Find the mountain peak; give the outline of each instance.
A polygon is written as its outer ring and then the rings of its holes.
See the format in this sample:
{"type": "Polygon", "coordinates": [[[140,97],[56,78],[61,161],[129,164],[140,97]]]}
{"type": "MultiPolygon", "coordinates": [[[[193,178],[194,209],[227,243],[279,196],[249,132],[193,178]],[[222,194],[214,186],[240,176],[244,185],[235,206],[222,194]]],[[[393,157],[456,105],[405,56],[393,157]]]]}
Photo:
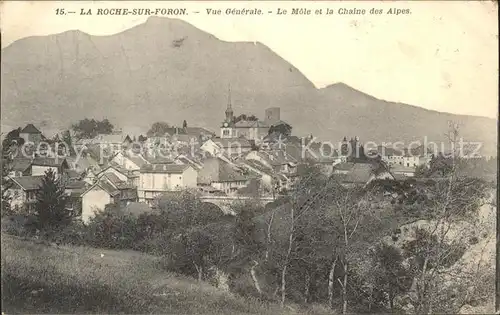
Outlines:
{"type": "Polygon", "coordinates": [[[342,82],[338,82],[327,86],[322,89],[319,89],[325,92],[344,95],[351,95],[353,96],[367,98],[372,99],[376,99],[376,98],[372,96],[354,88],[342,82]]]}
{"type": "Polygon", "coordinates": [[[324,87],[324,89],[335,89],[340,90],[338,89],[346,90],[350,90],[362,93],[361,91],[357,90],[350,86],[345,83],[341,82],[336,82],[336,83],[328,85],[329,86],[324,87]]]}
{"type": "Polygon", "coordinates": [[[144,25],[150,27],[158,28],[159,27],[167,27],[171,28],[172,26],[177,27],[187,28],[190,29],[197,30],[200,32],[205,32],[188,23],[182,20],[175,18],[164,17],[156,16],[151,16],[147,18],[147,20],[141,25],[144,25]]]}
{"type": "MultiPolygon", "coordinates": [[[[145,24],[149,24],[168,23],[175,19],[168,18],[168,17],[151,16],[149,17],[148,17],[145,23],[145,24]]],[[[179,20],[177,21],[181,22],[183,21],[179,20]]]]}

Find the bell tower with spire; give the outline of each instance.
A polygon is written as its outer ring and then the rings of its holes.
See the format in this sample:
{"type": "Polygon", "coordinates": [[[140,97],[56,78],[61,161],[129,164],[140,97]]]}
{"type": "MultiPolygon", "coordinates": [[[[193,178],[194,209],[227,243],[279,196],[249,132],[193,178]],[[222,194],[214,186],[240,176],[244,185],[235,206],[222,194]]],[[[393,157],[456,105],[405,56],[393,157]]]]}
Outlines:
{"type": "Polygon", "coordinates": [[[234,114],[232,109],[231,98],[231,87],[229,84],[228,89],[228,99],[227,108],[225,112],[226,119],[225,120],[226,122],[231,123],[233,122],[234,118],[234,114]]]}
{"type": "Polygon", "coordinates": [[[233,128],[234,124],[234,113],[232,108],[231,99],[231,87],[229,84],[228,89],[228,100],[227,107],[225,113],[225,119],[221,127],[221,138],[231,138],[236,137],[236,130],[233,128]]]}

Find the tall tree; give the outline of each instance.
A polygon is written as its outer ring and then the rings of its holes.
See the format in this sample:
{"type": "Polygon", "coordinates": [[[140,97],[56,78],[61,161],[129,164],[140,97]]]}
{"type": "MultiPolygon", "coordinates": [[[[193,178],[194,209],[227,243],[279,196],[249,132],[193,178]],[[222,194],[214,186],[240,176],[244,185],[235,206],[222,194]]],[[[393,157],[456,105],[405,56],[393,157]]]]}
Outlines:
{"type": "Polygon", "coordinates": [[[24,139],[20,138],[20,134],[21,128],[16,128],[7,133],[5,137],[2,142],[2,152],[6,154],[6,152],[7,154],[13,145],[22,146],[24,143],[24,139]]]}
{"type": "Polygon", "coordinates": [[[156,122],[154,123],[153,123],[147,134],[148,137],[157,136],[164,136],[167,131],[170,127],[170,126],[168,123],[164,122],[156,122]]]}
{"type": "Polygon", "coordinates": [[[291,134],[292,130],[292,126],[286,123],[279,123],[281,124],[274,125],[269,128],[268,133],[270,135],[274,134],[278,134],[284,137],[289,137],[291,134]]]}
{"type": "Polygon", "coordinates": [[[394,301],[397,295],[403,293],[407,292],[410,290],[413,278],[412,269],[410,268],[405,268],[403,255],[397,248],[382,242],[376,247],[372,253],[372,264],[369,272],[371,276],[374,285],[377,289],[387,293],[387,297],[386,299],[389,305],[389,309],[394,309],[394,301]]]}
{"type": "MultiPolygon", "coordinates": [[[[10,204],[11,198],[8,190],[12,187],[12,183],[8,176],[11,170],[11,157],[7,154],[3,154],[0,161],[1,165],[2,172],[1,177],[2,175],[1,182],[1,214],[2,216],[11,214],[11,209],[10,204]]],[[[2,144],[2,154],[4,149],[4,146],[2,144]]]]}
{"type": "Polygon", "coordinates": [[[287,278],[291,267],[299,260],[304,260],[304,247],[300,245],[304,243],[304,235],[308,234],[305,227],[311,218],[310,213],[321,208],[331,191],[333,182],[324,176],[318,167],[307,165],[304,174],[308,174],[299,178],[296,184],[296,188],[290,197],[290,201],[286,208],[287,213],[283,218],[287,223],[283,234],[286,236],[285,244],[281,244],[282,252],[278,254],[279,260],[278,264],[281,271],[281,308],[285,305],[287,293],[287,278]]]}
{"type": "Polygon", "coordinates": [[[244,121],[258,121],[258,118],[254,115],[241,114],[235,118],[235,122],[244,121]]]}
{"type": "Polygon", "coordinates": [[[65,192],[65,189],[60,180],[52,169],[49,169],[45,174],[42,180],[42,183],[36,195],[36,214],[38,221],[39,229],[49,232],[54,232],[68,224],[71,218],[69,213],[66,209],[67,199],[65,192]]]}
{"type": "Polygon", "coordinates": [[[101,121],[97,121],[97,130],[99,134],[109,134],[113,132],[114,127],[108,119],[105,119],[101,121]]]}
{"type": "Polygon", "coordinates": [[[348,297],[349,277],[351,274],[351,269],[355,259],[355,254],[364,243],[366,244],[368,239],[372,241],[371,235],[363,234],[361,228],[369,225],[364,223],[373,223],[368,220],[370,214],[368,205],[369,195],[362,191],[355,188],[343,190],[342,193],[336,194],[332,203],[331,214],[332,218],[338,223],[338,229],[341,235],[341,245],[338,249],[338,259],[343,267],[343,279],[337,279],[342,289],[342,314],[348,314],[348,297]]]}
{"type": "MultiPolygon", "coordinates": [[[[448,136],[452,150],[444,164],[442,159],[434,165],[436,171],[440,172],[443,179],[430,186],[427,193],[430,197],[427,213],[429,220],[427,226],[415,227],[415,239],[404,244],[406,254],[412,261],[416,273],[415,292],[412,301],[416,313],[455,313],[460,310],[455,306],[447,303],[448,297],[442,295],[449,288],[449,277],[455,278],[454,285],[460,285],[461,279],[456,278],[456,274],[465,274],[465,266],[456,265],[451,271],[450,266],[455,264],[462,256],[469,245],[468,241],[479,228],[476,225],[479,219],[478,209],[485,204],[486,192],[484,182],[473,178],[466,178],[459,172],[460,158],[457,149],[459,134],[458,125],[452,124],[448,136]]],[[[468,291],[468,288],[462,291],[468,291]]]]}
{"type": "Polygon", "coordinates": [[[69,151],[68,153],[72,156],[74,156],[76,154],[73,145],[73,143],[70,131],[68,130],[66,130],[63,134],[63,139],[62,139],[64,144],[67,148],[69,151]]]}
{"type": "Polygon", "coordinates": [[[72,129],[73,129],[77,138],[82,139],[90,139],[95,137],[99,134],[109,134],[113,132],[114,126],[110,123],[108,119],[104,119],[103,121],[97,121],[99,120],[85,118],[85,119],[81,120],[75,124],[72,125],[72,129]]]}

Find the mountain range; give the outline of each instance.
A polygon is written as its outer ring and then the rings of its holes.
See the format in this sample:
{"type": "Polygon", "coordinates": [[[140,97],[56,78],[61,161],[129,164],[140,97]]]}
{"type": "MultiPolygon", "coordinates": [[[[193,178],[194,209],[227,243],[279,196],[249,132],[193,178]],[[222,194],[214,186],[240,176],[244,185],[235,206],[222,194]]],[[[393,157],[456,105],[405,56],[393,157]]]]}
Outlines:
{"type": "Polygon", "coordinates": [[[52,128],[66,128],[72,123],[84,118],[108,119],[117,126],[127,130],[139,130],[144,133],[154,121],[165,121],[174,125],[181,125],[184,119],[191,125],[218,131],[228,100],[228,86],[231,85],[231,100],[235,114],[253,114],[262,118],[267,107],[281,107],[281,119],[291,124],[295,135],[315,135],[319,140],[339,141],[344,137],[358,136],[363,141],[385,142],[421,140],[444,141],[449,121],[460,122],[460,135],[468,141],[479,141],[483,143],[483,154],[496,155],[497,123],[494,119],[475,116],[456,115],[428,110],[415,106],[377,99],[343,83],[338,83],[318,89],[296,68],[261,43],[247,42],[225,42],[181,20],[155,17],[151,17],[145,23],[111,36],[93,36],[80,31],[69,31],[54,35],[30,37],[18,40],[2,50],[1,71],[2,126],[18,127],[30,122],[52,128]]]}

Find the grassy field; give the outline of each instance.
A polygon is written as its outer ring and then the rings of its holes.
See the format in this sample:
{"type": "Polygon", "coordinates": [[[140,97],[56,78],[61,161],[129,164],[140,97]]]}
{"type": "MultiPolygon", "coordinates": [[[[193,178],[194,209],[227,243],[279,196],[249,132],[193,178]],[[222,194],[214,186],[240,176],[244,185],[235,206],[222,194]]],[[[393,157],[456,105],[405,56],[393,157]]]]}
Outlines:
{"type": "Polygon", "coordinates": [[[287,309],[283,311],[276,305],[271,305],[255,300],[247,299],[221,291],[205,283],[198,283],[195,279],[190,279],[167,272],[161,268],[159,258],[131,251],[121,251],[105,250],[83,247],[58,247],[45,245],[2,234],[2,311],[6,314],[53,313],[86,313],[129,314],[133,313],[176,314],[289,314],[305,312],[287,309]]]}

